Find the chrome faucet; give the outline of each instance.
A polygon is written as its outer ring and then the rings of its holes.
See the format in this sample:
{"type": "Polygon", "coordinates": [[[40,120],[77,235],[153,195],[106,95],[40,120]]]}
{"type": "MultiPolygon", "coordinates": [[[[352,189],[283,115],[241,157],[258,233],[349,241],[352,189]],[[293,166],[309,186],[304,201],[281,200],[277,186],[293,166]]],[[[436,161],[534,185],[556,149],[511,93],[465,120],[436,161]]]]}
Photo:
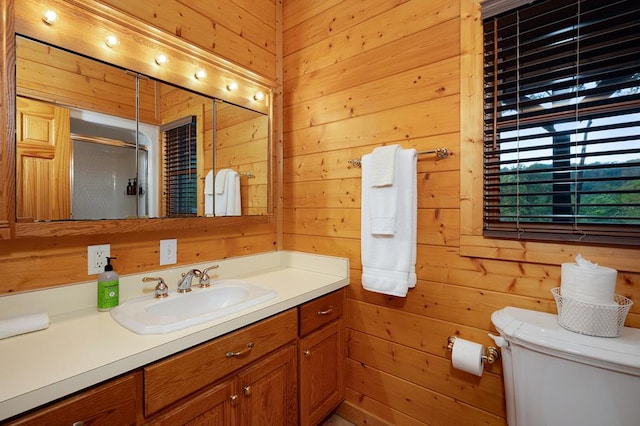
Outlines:
{"type": "Polygon", "coordinates": [[[182,278],[178,282],[178,293],[185,293],[191,291],[191,284],[193,277],[200,277],[202,273],[199,269],[192,269],[187,272],[182,274],[182,278]]]}
{"type": "Polygon", "coordinates": [[[209,270],[213,269],[217,269],[220,265],[216,264],[215,265],[205,268],[199,278],[199,287],[201,288],[205,288],[210,286],[210,277],[208,273],[209,270]]]}
{"type": "Polygon", "coordinates": [[[155,288],[155,298],[164,298],[168,296],[168,291],[169,291],[168,287],[162,277],[143,277],[142,280],[144,282],[156,282],[158,283],[155,288]]]}

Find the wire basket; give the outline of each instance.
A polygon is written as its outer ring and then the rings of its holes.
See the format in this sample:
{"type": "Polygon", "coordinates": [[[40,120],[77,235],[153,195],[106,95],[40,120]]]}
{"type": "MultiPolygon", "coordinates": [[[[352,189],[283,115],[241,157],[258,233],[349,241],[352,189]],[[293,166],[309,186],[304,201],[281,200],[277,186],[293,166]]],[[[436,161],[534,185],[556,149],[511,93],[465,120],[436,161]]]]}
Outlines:
{"type": "Polygon", "coordinates": [[[573,332],[592,336],[603,337],[618,337],[622,334],[626,317],[633,303],[631,299],[616,294],[614,297],[615,304],[608,305],[589,303],[562,296],[559,287],[550,289],[556,301],[558,312],[558,322],[564,328],[573,332]]]}

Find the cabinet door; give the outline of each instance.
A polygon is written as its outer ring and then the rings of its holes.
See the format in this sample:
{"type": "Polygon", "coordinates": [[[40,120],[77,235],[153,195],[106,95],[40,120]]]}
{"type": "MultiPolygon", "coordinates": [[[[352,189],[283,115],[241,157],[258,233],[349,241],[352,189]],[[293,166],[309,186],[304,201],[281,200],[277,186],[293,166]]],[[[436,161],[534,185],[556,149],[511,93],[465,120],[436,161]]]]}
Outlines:
{"type": "Polygon", "coordinates": [[[203,391],[175,408],[150,420],[147,424],[157,426],[163,425],[170,426],[182,425],[197,426],[224,426],[237,424],[237,410],[239,397],[235,390],[235,380],[232,378],[227,381],[203,391]]]}
{"type": "Polygon", "coordinates": [[[241,425],[260,426],[268,425],[273,426],[286,426],[297,425],[297,402],[296,345],[289,345],[277,351],[263,360],[256,363],[238,376],[241,396],[240,400],[242,420],[241,425]]]}
{"type": "Polygon", "coordinates": [[[302,426],[318,424],[327,415],[344,399],[344,345],[342,320],[338,319],[315,332],[300,340],[299,345],[300,420],[302,426]]]}

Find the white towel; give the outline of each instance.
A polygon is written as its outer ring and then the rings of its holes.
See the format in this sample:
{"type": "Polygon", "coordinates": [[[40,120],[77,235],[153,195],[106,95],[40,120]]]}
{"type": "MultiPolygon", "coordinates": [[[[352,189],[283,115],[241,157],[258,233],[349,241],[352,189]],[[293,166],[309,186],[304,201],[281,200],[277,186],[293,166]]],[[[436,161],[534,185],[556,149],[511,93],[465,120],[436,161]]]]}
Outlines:
{"type": "Polygon", "coordinates": [[[49,324],[49,318],[47,312],[40,312],[38,313],[21,315],[2,319],[0,319],[0,339],[48,328],[49,324]]]}
{"type": "Polygon", "coordinates": [[[416,259],[417,223],[417,180],[416,153],[414,149],[399,151],[396,162],[394,182],[397,190],[388,192],[388,196],[396,198],[388,198],[383,202],[396,204],[398,213],[396,225],[397,229],[396,233],[392,235],[380,235],[371,233],[371,221],[370,214],[372,202],[371,195],[370,177],[371,155],[363,155],[362,162],[361,252],[363,269],[362,278],[362,285],[367,290],[401,297],[405,297],[409,288],[415,287],[416,281],[415,265],[416,259]]]}
{"type": "Polygon", "coordinates": [[[235,171],[231,169],[221,169],[216,176],[216,187],[214,196],[215,214],[217,216],[237,216],[241,215],[241,200],[239,174],[235,171]],[[219,188],[223,188],[222,192],[218,192],[219,188]]]}
{"type": "Polygon", "coordinates": [[[204,192],[205,195],[210,194],[214,194],[214,183],[213,170],[210,170],[205,177],[204,192]]]}
{"type": "Polygon", "coordinates": [[[212,170],[207,173],[205,180],[204,189],[205,211],[205,216],[210,216],[214,214],[214,208],[213,210],[214,200],[214,181],[213,172],[212,170]]]}
{"type": "Polygon", "coordinates": [[[400,149],[400,145],[392,145],[375,148],[371,155],[371,181],[370,183],[372,187],[380,187],[392,185],[394,181],[397,154],[400,149]]]}
{"type": "Polygon", "coordinates": [[[215,184],[215,193],[218,194],[222,194],[225,192],[227,181],[227,174],[232,171],[234,170],[230,169],[220,169],[216,175],[215,184]]]}

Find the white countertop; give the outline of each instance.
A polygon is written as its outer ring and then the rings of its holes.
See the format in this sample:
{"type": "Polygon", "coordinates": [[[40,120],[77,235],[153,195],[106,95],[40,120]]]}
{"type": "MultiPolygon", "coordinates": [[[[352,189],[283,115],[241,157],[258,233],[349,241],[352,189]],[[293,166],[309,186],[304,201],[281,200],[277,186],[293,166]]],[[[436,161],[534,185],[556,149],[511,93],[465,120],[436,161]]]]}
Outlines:
{"type": "Polygon", "coordinates": [[[96,283],[92,282],[52,289],[0,297],[0,317],[45,311],[50,315],[50,325],[47,329],[0,340],[0,421],[7,418],[150,363],[167,356],[222,335],[348,285],[349,281],[349,259],[293,252],[280,251],[216,261],[142,274],[120,277],[120,301],[151,293],[155,283],[141,284],[142,276],[162,276],[171,289],[175,288],[179,274],[193,267],[202,268],[215,263],[220,265],[212,279],[239,278],[272,288],[278,292],[277,297],[241,312],[176,332],[160,335],[138,335],[116,323],[108,312],[97,312],[96,307],[96,283]]]}

